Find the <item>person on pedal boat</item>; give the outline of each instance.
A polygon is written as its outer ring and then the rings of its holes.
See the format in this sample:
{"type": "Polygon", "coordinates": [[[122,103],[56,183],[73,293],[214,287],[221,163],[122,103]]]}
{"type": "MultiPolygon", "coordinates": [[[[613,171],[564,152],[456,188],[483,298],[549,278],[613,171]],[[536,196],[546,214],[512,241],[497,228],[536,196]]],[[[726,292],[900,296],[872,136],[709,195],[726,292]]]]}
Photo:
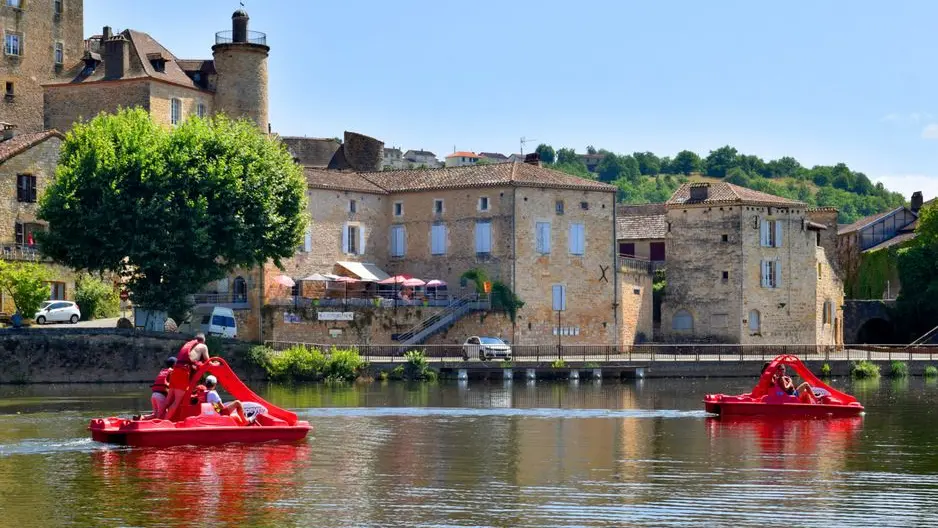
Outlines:
{"type": "Polygon", "coordinates": [[[198,333],[193,340],[188,341],[182,346],[176,358],[176,363],[174,369],[174,375],[170,377],[170,382],[166,405],[160,418],[171,418],[178,407],[186,397],[186,392],[190,384],[190,376],[210,357],[208,349],[204,343],[205,337],[203,333],[198,333]]]}
{"type": "Polygon", "coordinates": [[[229,415],[233,412],[235,412],[243,424],[248,423],[242,403],[237,399],[225,405],[216,390],[217,384],[217,377],[210,375],[206,377],[204,385],[207,391],[205,398],[206,403],[211,404],[216,413],[223,415],[229,415]]]}
{"type": "Polygon", "coordinates": [[[161,370],[151,386],[152,393],[151,396],[152,413],[139,419],[148,420],[158,418],[165,407],[169,388],[169,378],[177,361],[175,357],[169,357],[165,363],[165,367],[161,370]]]}
{"type": "Polygon", "coordinates": [[[777,389],[777,395],[791,395],[799,398],[807,403],[814,403],[815,401],[813,390],[809,383],[804,382],[796,388],[792,379],[786,375],[786,368],[784,364],[780,364],[777,368],[775,375],[773,377],[773,382],[777,389]]]}

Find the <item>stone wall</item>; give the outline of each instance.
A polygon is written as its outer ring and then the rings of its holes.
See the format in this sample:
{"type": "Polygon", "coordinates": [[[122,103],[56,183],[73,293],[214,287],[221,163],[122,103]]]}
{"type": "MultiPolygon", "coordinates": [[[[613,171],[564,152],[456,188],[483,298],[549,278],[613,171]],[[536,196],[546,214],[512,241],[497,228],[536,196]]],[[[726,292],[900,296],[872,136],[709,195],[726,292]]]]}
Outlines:
{"type": "MultiPolygon", "coordinates": [[[[183,335],[141,332],[111,329],[79,329],[66,329],[0,330],[0,383],[81,383],[104,382],[152,382],[167,357],[177,354],[185,339],[183,335]]],[[[245,362],[242,358],[251,345],[239,341],[225,340],[223,350],[210,350],[211,355],[223,356],[240,378],[247,380],[264,379],[265,374],[245,362]]]]}
{"type": "Polygon", "coordinates": [[[366,344],[381,345],[393,344],[392,334],[406,331],[432,315],[440,312],[441,308],[429,307],[364,308],[349,309],[355,313],[354,321],[318,321],[317,312],[343,311],[341,308],[325,307],[295,308],[288,306],[267,306],[265,310],[266,319],[270,321],[270,328],[266,340],[287,342],[344,345],[366,344]],[[300,322],[286,322],[286,317],[289,313],[300,317],[300,322]]]}
{"type": "Polygon", "coordinates": [[[680,342],[711,338],[719,342],[736,343],[740,342],[740,321],[744,318],[740,308],[744,277],[742,265],[743,225],[743,212],[738,205],[721,207],[681,206],[668,209],[668,220],[671,225],[666,251],[668,259],[666,293],[662,303],[661,340],[680,342]],[[693,328],[689,331],[675,330],[673,326],[674,315],[680,311],[687,311],[693,318],[693,328]],[[725,271],[728,278],[722,278],[725,271]]]}
{"type": "Polygon", "coordinates": [[[808,237],[815,236],[815,257],[816,275],[815,306],[816,344],[825,345],[843,344],[844,328],[844,292],[843,271],[837,258],[838,235],[836,231],[837,221],[837,211],[832,208],[808,210],[808,220],[828,227],[824,230],[807,232],[808,237]],[[833,319],[825,324],[824,319],[824,305],[828,300],[833,308],[833,319]]]}
{"type": "Polygon", "coordinates": [[[384,246],[378,248],[382,254],[387,256],[387,271],[392,274],[408,274],[425,280],[440,279],[448,283],[450,293],[456,295],[472,293],[473,284],[460,288],[460,275],[473,268],[483,268],[492,281],[498,280],[510,285],[511,281],[513,191],[509,188],[484,188],[392,194],[387,201],[387,222],[383,235],[384,246]],[[492,245],[490,255],[476,255],[475,224],[480,220],[491,222],[492,245]],[[431,249],[431,231],[434,224],[446,225],[446,246],[444,255],[433,255],[431,249]],[[390,233],[392,226],[403,226],[405,234],[405,255],[391,258],[390,233]],[[434,211],[435,200],[443,200],[443,213],[438,215],[434,211]],[[488,210],[480,212],[479,203],[482,197],[488,198],[488,210]],[[402,215],[394,215],[395,204],[400,204],[402,215]]]}
{"type": "MultiPolygon", "coordinates": [[[[37,216],[38,201],[54,177],[61,141],[58,137],[52,136],[23,152],[0,164],[0,251],[0,257],[14,260],[25,257],[26,253],[16,250],[16,223],[39,223],[37,216]],[[36,177],[37,202],[20,202],[17,197],[17,178],[18,174],[28,174],[36,177]]],[[[73,300],[76,274],[68,268],[43,261],[50,282],[64,283],[65,299],[73,300]]],[[[16,310],[11,296],[5,292],[0,292],[0,311],[10,314],[16,310]]]]}
{"type": "Polygon", "coordinates": [[[53,80],[63,68],[80,60],[83,52],[83,3],[77,0],[63,2],[63,12],[56,16],[53,11],[53,1],[24,1],[18,9],[0,2],[0,22],[3,30],[19,33],[22,37],[20,57],[15,57],[0,53],[0,121],[16,124],[20,133],[37,132],[43,130],[43,90],[41,84],[53,80]],[[63,44],[63,65],[56,66],[54,59],[56,42],[63,44]],[[6,82],[13,82],[14,95],[11,99],[5,97],[6,82]]]}
{"type": "Polygon", "coordinates": [[[621,269],[618,275],[620,297],[619,306],[619,345],[627,345],[654,340],[653,313],[653,280],[650,274],[621,269]]]}
{"type": "Polygon", "coordinates": [[[149,109],[151,117],[155,122],[165,126],[171,126],[171,105],[172,99],[178,99],[181,104],[181,118],[180,123],[190,116],[197,116],[197,107],[200,102],[205,106],[206,116],[210,116],[213,111],[213,93],[205,92],[168,83],[150,82],[150,90],[149,109]]]}
{"type": "Polygon", "coordinates": [[[241,43],[213,45],[213,55],[215,67],[217,73],[214,105],[215,111],[236,119],[243,117],[253,120],[264,133],[268,132],[269,121],[268,112],[268,78],[267,61],[269,49],[265,46],[241,43]]]}
{"type": "MultiPolygon", "coordinates": [[[[77,122],[89,120],[102,112],[114,113],[120,108],[140,107],[149,112],[151,99],[151,84],[156,84],[146,79],[133,79],[129,80],[95,82],[70,85],[62,85],[46,86],[44,94],[45,124],[47,128],[54,128],[63,132],[67,131],[77,122]]],[[[170,120],[166,111],[166,122],[170,120]]]]}
{"type": "Polygon", "coordinates": [[[445,331],[430,337],[426,342],[427,345],[462,345],[470,337],[475,336],[496,337],[510,343],[515,343],[513,328],[510,318],[506,314],[495,312],[476,312],[465,316],[445,331]]]}
{"type": "Polygon", "coordinates": [[[515,344],[539,344],[553,342],[555,330],[558,326],[558,315],[552,305],[552,287],[559,284],[566,287],[567,306],[560,317],[559,328],[572,330],[574,335],[563,335],[563,342],[569,344],[614,344],[618,337],[615,330],[615,264],[614,193],[552,189],[517,188],[515,199],[515,230],[516,260],[513,272],[515,291],[525,305],[518,314],[515,344]],[[536,250],[536,222],[551,222],[551,251],[549,255],[540,255],[536,250]],[[582,256],[570,254],[570,226],[575,223],[585,226],[585,251],[582,256]],[[558,215],[557,202],[563,202],[563,213],[558,215]]]}

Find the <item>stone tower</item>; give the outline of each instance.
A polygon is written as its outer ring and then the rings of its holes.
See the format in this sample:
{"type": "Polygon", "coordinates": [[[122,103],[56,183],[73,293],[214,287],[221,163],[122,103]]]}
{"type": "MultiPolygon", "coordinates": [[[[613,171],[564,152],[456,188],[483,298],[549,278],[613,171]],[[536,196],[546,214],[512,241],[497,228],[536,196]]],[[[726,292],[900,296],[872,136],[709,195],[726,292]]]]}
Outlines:
{"type": "Polygon", "coordinates": [[[17,133],[37,132],[43,129],[43,90],[41,85],[54,79],[63,71],[81,59],[84,50],[83,37],[83,0],[45,0],[41,1],[4,1],[0,2],[0,70],[0,121],[15,125],[17,133]]]}
{"type": "Polygon", "coordinates": [[[269,48],[266,44],[266,34],[248,31],[248,14],[242,8],[232,14],[232,30],[216,33],[216,43],[212,49],[217,76],[214,100],[214,109],[216,113],[223,113],[234,119],[245,118],[252,119],[263,132],[269,132],[268,105],[268,82],[267,61],[269,48]]]}

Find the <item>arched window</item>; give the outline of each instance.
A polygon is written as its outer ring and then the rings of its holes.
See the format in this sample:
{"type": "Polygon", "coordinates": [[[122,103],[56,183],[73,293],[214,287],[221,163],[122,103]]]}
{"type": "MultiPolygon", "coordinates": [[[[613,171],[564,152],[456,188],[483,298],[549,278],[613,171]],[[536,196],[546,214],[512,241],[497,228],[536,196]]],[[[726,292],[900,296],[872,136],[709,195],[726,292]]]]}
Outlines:
{"type": "Polygon", "coordinates": [[[672,320],[672,329],[676,331],[693,331],[693,316],[686,310],[682,309],[675,313],[672,320]]]}
{"type": "Polygon", "coordinates": [[[755,333],[760,332],[761,328],[761,313],[757,310],[754,309],[749,312],[749,318],[748,323],[750,332],[755,333]]]}
{"type": "Polygon", "coordinates": [[[233,300],[236,302],[247,302],[247,291],[246,282],[244,278],[239,276],[234,279],[233,286],[233,300]]]}

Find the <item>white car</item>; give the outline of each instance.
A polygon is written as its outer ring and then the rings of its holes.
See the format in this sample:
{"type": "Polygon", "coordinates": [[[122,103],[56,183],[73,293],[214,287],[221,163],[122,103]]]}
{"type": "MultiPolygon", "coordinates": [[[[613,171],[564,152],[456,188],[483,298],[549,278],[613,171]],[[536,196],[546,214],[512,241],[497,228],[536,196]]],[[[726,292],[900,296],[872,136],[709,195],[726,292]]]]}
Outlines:
{"type": "Polygon", "coordinates": [[[511,360],[512,355],[512,351],[510,346],[500,339],[492,337],[481,337],[473,336],[468,339],[463,346],[463,359],[467,360],[471,357],[478,356],[480,360],[485,361],[489,359],[501,358],[507,361],[511,360]]]}
{"type": "Polygon", "coordinates": [[[81,314],[77,304],[70,301],[45,301],[40,305],[40,309],[35,314],[34,319],[38,325],[54,322],[68,322],[74,324],[80,320],[81,314]]]}

